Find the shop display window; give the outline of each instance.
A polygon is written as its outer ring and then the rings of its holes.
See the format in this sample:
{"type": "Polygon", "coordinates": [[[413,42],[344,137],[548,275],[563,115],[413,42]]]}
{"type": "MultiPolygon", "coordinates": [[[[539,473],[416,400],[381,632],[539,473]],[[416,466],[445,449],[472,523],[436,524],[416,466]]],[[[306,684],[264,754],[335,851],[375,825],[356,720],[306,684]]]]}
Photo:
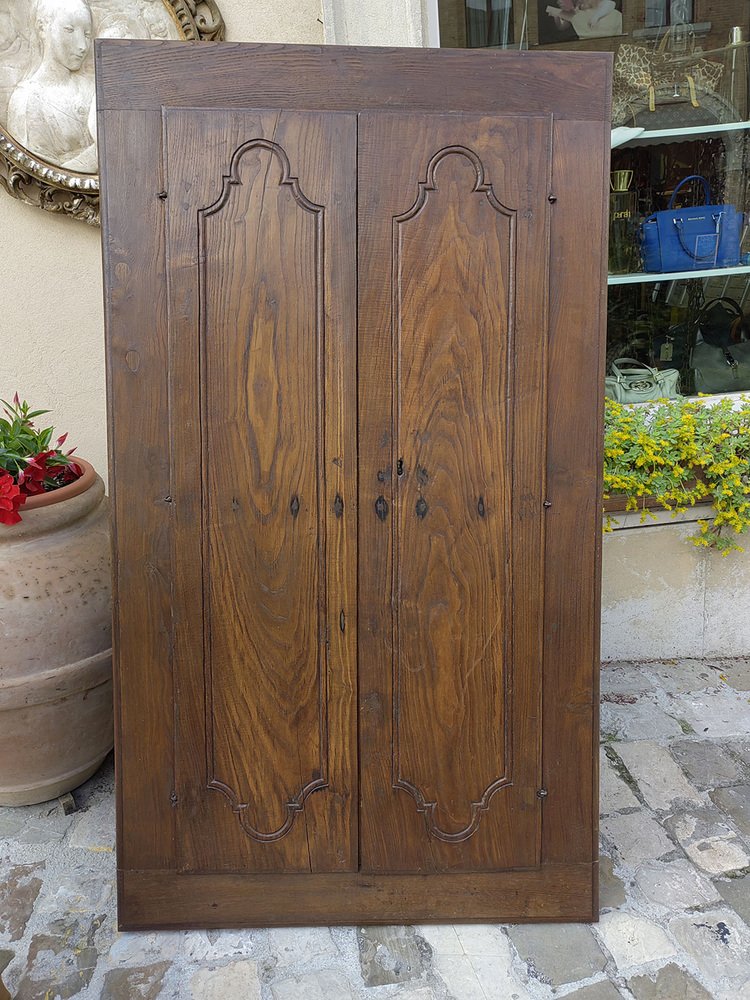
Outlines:
{"type": "Polygon", "coordinates": [[[611,365],[626,357],[633,373],[678,370],[680,380],[661,381],[681,395],[750,391],[750,199],[748,188],[750,157],[749,59],[750,5],[744,0],[491,0],[438,0],[441,46],[613,51],[613,69],[607,364],[608,378],[629,365],[611,365]]]}

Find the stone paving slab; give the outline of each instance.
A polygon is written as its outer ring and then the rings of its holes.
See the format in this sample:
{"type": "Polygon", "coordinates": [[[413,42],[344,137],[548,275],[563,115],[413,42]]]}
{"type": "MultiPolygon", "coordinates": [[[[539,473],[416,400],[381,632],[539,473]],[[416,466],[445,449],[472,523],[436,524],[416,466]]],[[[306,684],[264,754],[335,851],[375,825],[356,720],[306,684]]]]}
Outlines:
{"type": "Polygon", "coordinates": [[[743,877],[717,880],[716,887],[724,901],[729,904],[743,921],[750,927],[750,874],[743,877]]]}
{"type": "Polygon", "coordinates": [[[677,911],[697,909],[720,901],[721,895],[715,884],[686,859],[677,859],[668,863],[656,861],[648,862],[640,867],[635,873],[635,883],[648,901],[665,910],[677,911]]]}
{"type": "Polygon", "coordinates": [[[730,660],[718,659],[711,661],[711,664],[716,666],[719,669],[721,678],[730,686],[736,690],[743,691],[750,691],[750,658],[747,657],[730,660]]]}
{"type": "Polygon", "coordinates": [[[600,827],[602,836],[611,842],[620,857],[625,863],[636,864],[652,859],[663,857],[674,852],[675,844],[670,838],[654,816],[643,808],[626,814],[607,817],[602,821],[600,827]]]}
{"type": "Polygon", "coordinates": [[[697,735],[715,738],[743,736],[750,732],[750,704],[746,692],[737,691],[725,685],[716,691],[704,691],[682,694],[675,697],[673,701],[673,710],[676,715],[687,722],[694,730],[697,735]]]}
{"type": "Polygon", "coordinates": [[[615,765],[622,762],[616,756],[612,747],[602,748],[600,756],[600,816],[606,816],[624,809],[639,808],[641,804],[623,775],[624,765],[620,769],[615,765]]]}
{"type": "Polygon", "coordinates": [[[676,742],[669,748],[672,756],[694,786],[700,790],[713,789],[720,786],[728,786],[740,783],[747,774],[747,767],[739,754],[733,753],[730,747],[707,740],[690,740],[676,742]]]}
{"type": "Polygon", "coordinates": [[[646,804],[655,810],[669,810],[678,802],[703,803],[697,790],[689,783],[684,774],[667,749],[651,740],[622,743],[617,749],[618,755],[637,784],[646,804]]]}
{"type": "Polygon", "coordinates": [[[682,947],[693,963],[708,980],[728,979],[744,981],[748,975],[748,957],[750,953],[750,930],[735,912],[726,907],[677,917],[670,921],[669,930],[677,943],[682,947]]]}
{"type": "Polygon", "coordinates": [[[731,664],[725,667],[724,661],[692,659],[681,659],[683,660],[657,661],[643,664],[640,671],[656,687],[665,689],[674,694],[719,688],[722,683],[722,675],[733,668],[731,664]]]}
{"type": "Polygon", "coordinates": [[[695,660],[607,665],[602,672],[601,918],[599,924],[491,925],[487,924],[227,930],[150,933],[118,933],[115,920],[114,799],[111,760],[75,794],[78,811],[67,815],[56,801],[30,807],[0,808],[0,981],[0,1000],[246,1000],[660,1000],[750,1000],[750,661],[695,660]]]}
{"type": "Polygon", "coordinates": [[[565,995],[566,1000],[621,1000],[622,995],[612,983],[608,981],[604,981],[596,983],[590,984],[565,995]]]}
{"type": "Polygon", "coordinates": [[[653,975],[642,975],[632,977],[628,982],[628,986],[637,1000],[712,1000],[710,993],[688,973],[682,968],[674,964],[668,964],[660,969],[653,975]]]}
{"type": "MultiPolygon", "coordinates": [[[[602,733],[605,738],[617,741],[628,740],[638,740],[654,738],[663,739],[684,735],[686,728],[690,731],[695,731],[687,723],[681,724],[680,719],[666,712],[653,697],[649,696],[632,704],[602,702],[600,715],[602,733]]],[[[680,706],[675,706],[675,712],[680,714],[680,706]]]]}
{"type": "Polygon", "coordinates": [[[614,960],[619,971],[628,971],[636,967],[672,959],[676,954],[676,948],[669,936],[656,922],[638,914],[623,909],[603,914],[596,929],[599,937],[614,960]]]}
{"type": "Polygon", "coordinates": [[[712,805],[681,811],[667,817],[664,822],[665,827],[681,845],[690,859],[702,870],[711,874],[721,874],[741,869],[750,864],[750,854],[725,814],[712,805]]]}
{"type": "Polygon", "coordinates": [[[710,798],[726,815],[730,817],[738,831],[746,839],[750,837],[750,784],[745,784],[732,787],[723,787],[711,791],[710,798]]]}

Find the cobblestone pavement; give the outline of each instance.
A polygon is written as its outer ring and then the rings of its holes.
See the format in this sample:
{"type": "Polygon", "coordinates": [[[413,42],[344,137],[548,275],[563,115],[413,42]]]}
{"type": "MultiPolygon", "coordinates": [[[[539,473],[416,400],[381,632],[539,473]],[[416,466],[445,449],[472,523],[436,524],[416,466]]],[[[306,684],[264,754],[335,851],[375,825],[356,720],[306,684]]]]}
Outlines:
{"type": "Polygon", "coordinates": [[[75,794],[78,811],[66,816],[57,801],[33,807],[0,809],[0,976],[15,1000],[92,1000],[174,1000],[386,1000],[547,1000],[563,996],[572,1000],[750,1000],[750,661],[674,662],[607,665],[602,672],[601,919],[597,925],[456,925],[372,928],[327,928],[169,933],[118,933],[115,924],[113,781],[111,760],[75,794]]]}

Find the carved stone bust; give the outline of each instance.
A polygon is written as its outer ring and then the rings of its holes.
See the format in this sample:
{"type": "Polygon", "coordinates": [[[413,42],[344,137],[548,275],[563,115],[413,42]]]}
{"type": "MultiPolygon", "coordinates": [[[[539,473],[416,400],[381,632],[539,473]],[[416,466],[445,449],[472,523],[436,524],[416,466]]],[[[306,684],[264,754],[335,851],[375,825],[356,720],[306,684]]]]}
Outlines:
{"type": "Polygon", "coordinates": [[[213,0],[0,0],[0,182],[11,194],[53,211],[76,214],[90,222],[98,222],[98,176],[94,90],[93,39],[97,37],[173,40],[223,37],[223,21],[213,0]],[[57,196],[67,188],[77,193],[75,199],[57,196]]]}
{"type": "MultiPolygon", "coordinates": [[[[81,173],[97,173],[95,136],[93,65],[91,55],[93,37],[181,38],[176,22],[171,19],[161,0],[133,0],[114,9],[103,0],[27,0],[20,0],[15,19],[18,33],[14,52],[4,52],[4,65],[15,67],[16,83],[9,96],[5,118],[8,131],[28,150],[53,164],[81,173]],[[29,40],[24,44],[18,44],[23,37],[29,40]]],[[[5,25],[7,30],[11,16],[6,0],[5,25]]]]}

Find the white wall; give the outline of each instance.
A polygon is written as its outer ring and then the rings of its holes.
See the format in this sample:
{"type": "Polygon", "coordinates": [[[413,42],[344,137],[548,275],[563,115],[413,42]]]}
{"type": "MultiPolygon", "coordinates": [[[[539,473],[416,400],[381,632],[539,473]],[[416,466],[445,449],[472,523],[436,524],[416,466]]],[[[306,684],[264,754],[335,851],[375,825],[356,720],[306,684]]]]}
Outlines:
{"type": "Polygon", "coordinates": [[[641,526],[638,513],[626,515],[622,520],[623,527],[605,536],[603,545],[602,660],[643,660],[712,657],[742,657],[750,655],[750,614],[747,609],[747,596],[750,591],[750,537],[743,540],[748,551],[726,555],[693,545],[689,537],[695,533],[697,517],[711,517],[711,507],[694,508],[674,522],[667,512],[657,513],[657,521],[641,526]]]}
{"type": "MultiPolygon", "coordinates": [[[[58,217],[16,201],[0,189],[0,398],[10,399],[16,391],[37,408],[46,407],[52,411],[48,418],[60,432],[69,431],[69,442],[106,477],[106,428],[100,230],[74,220],[58,217]]],[[[251,0],[218,0],[226,23],[228,40],[319,44],[324,40],[320,0],[251,0]]]]}
{"type": "Polygon", "coordinates": [[[437,21],[437,11],[435,0],[380,0],[376,3],[365,3],[360,0],[322,0],[325,41],[330,44],[389,46],[438,46],[437,21]]]}

